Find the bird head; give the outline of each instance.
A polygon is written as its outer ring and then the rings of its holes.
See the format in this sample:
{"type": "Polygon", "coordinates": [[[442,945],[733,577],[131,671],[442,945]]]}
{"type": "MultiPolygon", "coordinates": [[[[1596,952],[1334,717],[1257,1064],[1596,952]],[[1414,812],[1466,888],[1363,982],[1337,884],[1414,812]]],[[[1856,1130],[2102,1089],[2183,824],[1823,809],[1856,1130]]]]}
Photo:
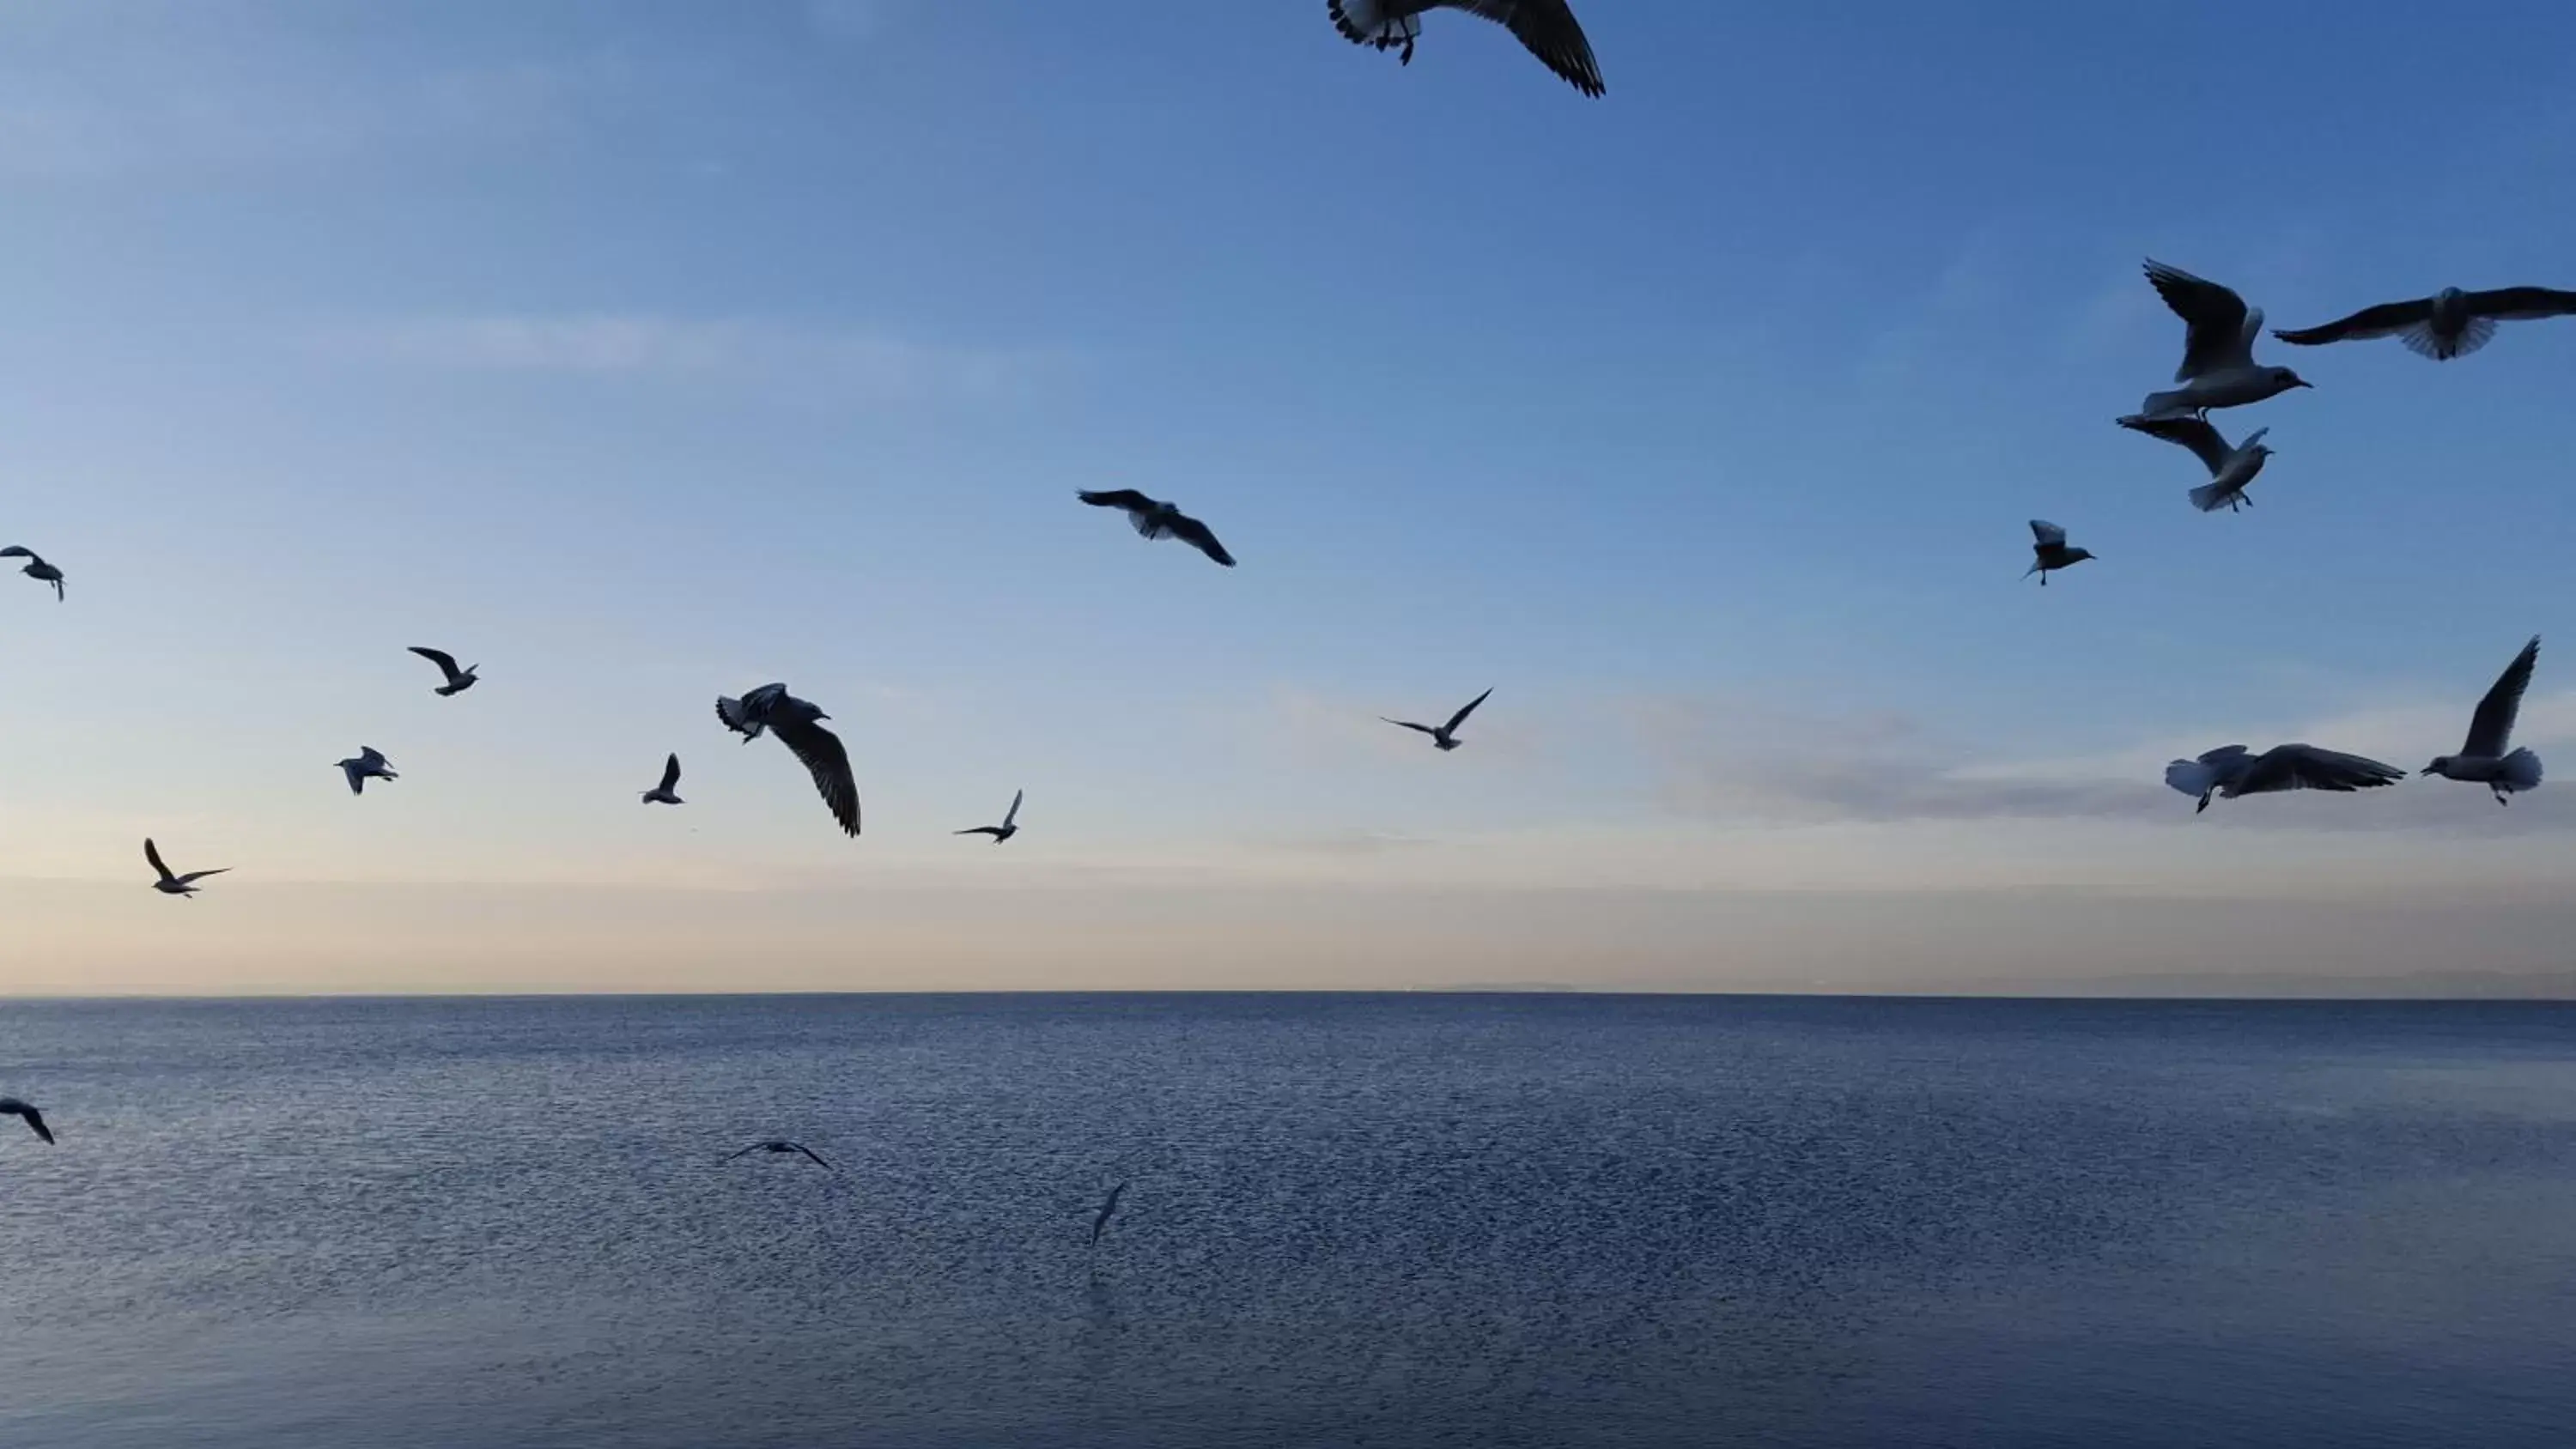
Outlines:
{"type": "Polygon", "coordinates": [[[2444,303],[2452,303],[2457,301],[2465,295],[2462,289],[2455,286],[2447,286],[2440,289],[2436,295],[2436,301],[2444,303]]]}
{"type": "Polygon", "coordinates": [[[2444,756],[2435,758],[2425,769],[2419,772],[2419,776],[2437,776],[2446,774],[2449,768],[2454,762],[2455,757],[2444,756]]]}
{"type": "Polygon", "coordinates": [[[2276,386],[2285,390],[2295,388],[2312,388],[2313,385],[2300,378],[2294,370],[2284,367],[2271,369],[2271,379],[2276,386]]]}
{"type": "Polygon", "coordinates": [[[2078,547],[2068,549],[2066,555],[2066,562],[2070,564],[2081,561],[2098,558],[2095,554],[2086,549],[2078,547]]]}

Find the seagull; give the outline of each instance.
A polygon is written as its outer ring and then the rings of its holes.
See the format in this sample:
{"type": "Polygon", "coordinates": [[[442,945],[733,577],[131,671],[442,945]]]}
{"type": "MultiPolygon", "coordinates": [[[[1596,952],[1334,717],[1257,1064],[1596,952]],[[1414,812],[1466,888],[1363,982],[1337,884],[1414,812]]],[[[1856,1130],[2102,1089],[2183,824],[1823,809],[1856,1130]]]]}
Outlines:
{"type": "Polygon", "coordinates": [[[2035,561],[2022,577],[2028,578],[2032,573],[2039,573],[2042,585],[2046,586],[2048,573],[2068,567],[2096,556],[2084,549],[2067,547],[2064,528],[2052,523],[2036,519],[2028,521],[2035,538],[2034,549],[2035,561]]]}
{"type": "Polygon", "coordinates": [[[1237,563],[1202,521],[1184,515],[1174,503],[1155,500],[1133,489],[1102,492],[1078,491],[1081,501],[1094,506],[1113,507],[1126,511],[1136,532],[1149,539],[1171,536],[1191,545],[1222,566],[1234,567],[1237,563]]]}
{"type": "Polygon", "coordinates": [[[1090,1242],[1096,1245],[1115,1212],[1128,1183],[1123,1181],[1112,1188],[1098,1211],[1093,1227],[1090,1242]]]}
{"type": "Polygon", "coordinates": [[[1455,738],[1455,732],[1492,692],[1490,688],[1459,709],[1442,725],[1435,727],[1381,716],[1382,721],[1429,735],[1436,749],[1444,753],[1458,748],[1461,742],[1455,738]]]}
{"type": "Polygon", "coordinates": [[[641,803],[660,803],[677,806],[686,803],[673,792],[681,774],[680,764],[675,753],[670,753],[667,758],[665,767],[659,785],[641,794],[641,803]]]}
{"type": "Polygon", "coordinates": [[[441,650],[420,646],[411,646],[409,651],[434,663],[443,671],[446,682],[433,690],[439,696],[452,696],[472,687],[477,681],[478,665],[468,666],[460,671],[453,656],[441,650]]]}
{"type": "Polygon", "coordinates": [[[2288,743],[2256,755],[2243,745],[2227,745],[2204,753],[2195,760],[2170,761],[2165,774],[2166,783],[2178,792],[2199,797],[2195,812],[2205,811],[2213,794],[2231,799],[2243,795],[2307,789],[2346,793],[2388,785],[2405,777],[2403,770],[2363,757],[2326,750],[2303,743],[2288,743]]]}
{"type": "Polygon", "coordinates": [[[26,558],[30,560],[21,571],[24,575],[52,585],[56,590],[58,601],[64,598],[64,576],[61,570],[47,562],[30,549],[19,544],[0,549],[0,557],[26,558]]]}
{"type": "Polygon", "coordinates": [[[754,1152],[783,1153],[800,1153],[817,1164],[838,1175],[839,1169],[800,1143],[784,1139],[773,1139],[755,1143],[729,1155],[725,1160],[729,1162],[754,1152]]]}
{"type": "Polygon", "coordinates": [[[154,889],[166,894],[186,897],[197,892],[194,882],[209,876],[226,872],[231,868],[218,868],[191,872],[184,875],[174,875],[163,862],[152,839],[147,838],[145,845],[145,856],[160,878],[154,883],[154,889]]]}
{"type": "Polygon", "coordinates": [[[997,845],[1006,842],[1019,832],[1015,822],[1024,795],[1024,791],[1015,791],[1014,798],[1001,825],[977,827],[952,832],[957,835],[974,834],[987,834],[993,836],[993,843],[997,845]]]}
{"type": "Polygon", "coordinates": [[[39,1138],[49,1145],[55,1143],[55,1137],[44,1121],[38,1109],[33,1105],[13,1097],[0,1097],[0,1116],[20,1116],[39,1138]]]}
{"type": "Polygon", "coordinates": [[[353,794],[362,794],[364,781],[370,778],[389,780],[399,778],[396,772],[390,768],[386,757],[372,747],[362,747],[360,755],[335,762],[342,771],[353,794]]]}
{"type": "Polygon", "coordinates": [[[2378,305],[2314,328],[2273,331],[2278,340],[2302,347],[2398,335],[2407,349],[2432,360],[2445,361],[2477,351],[2492,339],[2498,322],[2576,315],[2576,292],[2525,286],[2469,293],[2448,286],[2431,297],[2378,305]]]}
{"type": "Polygon", "coordinates": [[[784,683],[771,683],[749,691],[742,698],[718,697],[716,708],[719,719],[750,741],[764,730],[773,731],[807,769],[833,816],[847,835],[854,837],[861,833],[859,797],[843,742],[817,722],[831,717],[813,704],[789,694],[784,683]]]}
{"type": "Polygon", "coordinates": [[[2528,748],[2507,749],[2521,703],[2536,664],[2541,639],[2536,636],[2525,645],[2479,703],[2461,753],[2435,758],[2422,774],[2487,784],[2499,806],[2509,804],[2509,794],[2537,789],[2542,782],[2542,761],[2528,748]]]}
{"type": "Polygon", "coordinates": [[[2120,426],[2188,448],[2208,467],[2213,481],[2190,490],[2189,498],[2200,511],[2212,512],[2223,506],[2233,511],[2253,503],[2245,491],[2274,451],[2261,443],[2269,428],[2254,430],[2241,445],[2230,446],[2214,425],[2202,418],[2184,415],[2153,417],[2134,415],[2117,419],[2120,426]]]}
{"type": "Polygon", "coordinates": [[[1434,8],[1457,9],[1506,25],[1531,52],[1559,76],[1590,97],[1606,93],[1597,62],[1567,0],[1327,0],[1330,16],[1344,38],[1381,50],[1400,49],[1400,64],[1409,65],[1420,30],[1420,16],[1434,8]]]}
{"type": "Polygon", "coordinates": [[[2260,331],[2264,314],[2248,307],[2236,291],[2150,259],[2144,264],[2148,279],[2168,305],[2186,324],[2185,355],[2173,378],[2182,388],[2148,395],[2140,411],[2151,418],[2187,413],[2205,416],[2207,410],[2256,403],[2293,388],[2312,387],[2290,369],[2257,366],[2252,359],[2251,348],[2260,331]]]}

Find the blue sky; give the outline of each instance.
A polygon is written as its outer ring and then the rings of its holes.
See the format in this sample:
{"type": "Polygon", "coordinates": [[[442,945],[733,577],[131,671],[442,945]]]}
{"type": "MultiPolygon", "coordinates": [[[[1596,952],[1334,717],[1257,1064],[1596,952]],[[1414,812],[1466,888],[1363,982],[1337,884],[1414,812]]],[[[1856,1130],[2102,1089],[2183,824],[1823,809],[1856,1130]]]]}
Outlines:
{"type": "MultiPolygon", "coordinates": [[[[887,1],[446,4],[0,3],[0,530],[66,568],[70,602],[0,576],[0,899],[35,949],[0,962],[0,990],[832,985],[1403,985],[1506,977],[1637,985],[1953,986],[1986,933],[2030,935],[2027,983],[2260,968],[2148,914],[2111,964],[2046,944],[2108,899],[2270,901],[2321,931],[2350,911],[2536,910],[2566,894],[2561,794],[2494,810],[2475,789],[2427,780],[2368,799],[2235,801],[2198,820],[2156,780],[2172,754],[2300,736],[2415,766],[2456,746],[2469,707],[2526,636],[2559,631],[2575,520],[2560,444],[2576,322],[2514,326],[2476,358],[2435,367],[2388,343],[2269,352],[2318,386],[2220,419],[2280,448],[2241,516],[2194,514],[2191,457],[2110,425],[2171,372],[2180,332],[2137,273],[2149,254],[2231,284],[2288,326],[2444,285],[2575,284],[2576,16],[2487,12],[2475,70],[2417,83],[2387,71],[2431,41],[2419,17],[2314,7],[2170,7],[2166,21],[2037,4],[1936,12],[1595,0],[1583,12],[1611,94],[1586,102],[1487,24],[1434,15],[1412,67],[1346,45],[1307,0],[1222,5],[1163,26],[1086,7],[887,1]],[[858,762],[870,833],[841,841],[782,751],[730,743],[708,702],[773,678],[831,709],[858,762]],[[1138,487],[1208,518],[1244,563],[1230,574],[1073,502],[1081,487],[1138,487]],[[2101,556],[2042,591],[2022,580],[2029,517],[2055,518],[2101,556]],[[142,890],[145,832],[187,862],[237,868],[193,905],[142,890]],[[1494,684],[1466,751],[1440,758],[1372,716],[1435,717],[1494,684]],[[366,742],[406,778],[352,803],[328,765],[366,742]],[[484,688],[441,702],[411,642],[483,663],[484,688]],[[1028,832],[1001,853],[944,832],[991,818],[1025,785],[1028,832]],[[682,812],[634,805],[668,749],[689,763],[682,812]],[[1880,934],[1852,937],[1844,896],[1871,900],[1880,934]],[[1642,919],[1633,951],[1585,946],[1642,919]]],[[[2550,968],[2566,921],[2469,933],[2457,959],[2316,960],[2320,975],[2550,968]]],[[[2576,741],[2576,701],[2545,651],[2525,741],[2576,741]]]]}

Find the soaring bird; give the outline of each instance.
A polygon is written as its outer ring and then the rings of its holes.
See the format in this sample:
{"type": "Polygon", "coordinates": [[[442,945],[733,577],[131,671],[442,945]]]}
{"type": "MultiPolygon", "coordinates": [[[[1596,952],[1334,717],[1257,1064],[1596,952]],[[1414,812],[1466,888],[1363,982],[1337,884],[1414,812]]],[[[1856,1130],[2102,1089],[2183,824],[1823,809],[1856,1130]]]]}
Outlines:
{"type": "Polygon", "coordinates": [[[2251,348],[2261,329],[2262,312],[2248,307],[2234,290],[2149,259],[2145,264],[2146,276],[2170,308],[2186,323],[2185,355],[2173,378],[2182,388],[2148,395],[2139,412],[2149,418],[2187,413],[2205,416],[2207,410],[2256,403],[2291,389],[2311,386],[2290,369],[2256,365],[2251,348]]]}
{"type": "Polygon", "coordinates": [[[1383,721],[1430,736],[1436,749],[1445,753],[1458,748],[1461,741],[1455,738],[1455,732],[1476,709],[1489,697],[1492,691],[1491,687],[1459,709],[1442,725],[1432,726],[1380,716],[1383,721]]]}
{"type": "Polygon", "coordinates": [[[952,832],[957,835],[974,834],[986,834],[993,837],[993,843],[997,845],[1010,840],[1018,831],[1015,821],[1024,796],[1024,790],[1016,792],[1004,820],[999,826],[982,826],[952,832]]]}
{"type": "Polygon", "coordinates": [[[2250,506],[2252,501],[2245,491],[2274,451],[2260,442],[2269,429],[2256,429],[2239,445],[2230,445],[2214,425],[2200,417],[2181,415],[2154,418],[2134,415],[2116,420],[2125,428],[2189,448],[2208,468],[2212,482],[2190,489],[2189,498],[2200,511],[2212,512],[2223,506],[2234,512],[2240,504],[2250,506]]]}
{"type": "Polygon", "coordinates": [[[729,1155],[725,1160],[729,1162],[754,1152],[779,1153],[798,1153],[839,1176],[840,1170],[807,1147],[800,1143],[784,1139],[771,1139],[755,1143],[729,1155]]]}
{"type": "Polygon", "coordinates": [[[2403,770],[2363,757],[2326,750],[2303,743],[2288,743],[2256,755],[2243,745],[2227,745],[2204,753],[2195,760],[2170,761],[2165,773],[2166,784],[2179,792],[2199,797],[2195,813],[2205,810],[2213,794],[2231,799],[2244,795],[2308,789],[2346,793],[2385,786],[2404,778],[2403,770]]]}
{"type": "Polygon", "coordinates": [[[445,683],[433,690],[439,696],[452,696],[472,687],[476,683],[479,664],[459,669],[453,656],[442,650],[421,646],[411,646],[409,651],[424,658],[437,665],[444,673],[445,683]]]}
{"type": "Polygon", "coordinates": [[[1157,500],[1131,489],[1101,492],[1078,491],[1080,500],[1090,505],[1125,510],[1136,532],[1150,540],[1171,536],[1193,546],[1220,565],[1233,568],[1237,562],[1219,542],[1205,524],[1182,513],[1176,504],[1157,500]]]}
{"type": "Polygon", "coordinates": [[[1600,97],[1606,89],[1590,46],[1566,0],[1327,0],[1331,19],[1346,39],[1381,50],[1400,49],[1400,64],[1409,65],[1420,30],[1420,17],[1430,10],[1444,8],[1460,10],[1507,26],[1526,48],[1559,76],[1589,96],[1600,97]]]}
{"type": "Polygon", "coordinates": [[[231,868],[217,868],[176,875],[165,865],[153,840],[147,837],[144,848],[147,860],[159,876],[153,888],[163,893],[183,897],[193,895],[197,890],[194,882],[215,874],[225,873],[231,868]]]}
{"type": "Polygon", "coordinates": [[[849,837],[861,834],[860,804],[847,753],[841,741],[817,722],[831,717],[813,703],[791,696],[783,683],[771,683],[749,691],[740,699],[719,696],[716,707],[719,719],[749,741],[765,730],[775,733],[806,768],[836,821],[849,837]]]}
{"type": "Polygon", "coordinates": [[[2028,521],[2034,536],[2034,562],[2022,577],[2037,573],[2043,586],[2048,582],[2047,574],[2096,557],[2087,550],[2067,546],[2065,529],[2052,523],[2036,519],[2028,521]]]}
{"type": "Polygon", "coordinates": [[[373,748],[363,746],[360,755],[337,762],[353,794],[362,794],[365,780],[372,778],[390,780],[399,778],[383,754],[373,748]]]}
{"type": "Polygon", "coordinates": [[[2315,328],[2273,331],[2278,340],[2295,345],[2318,345],[2399,335],[2406,349],[2440,362],[2477,351],[2490,341],[2500,321],[2538,319],[2576,314],[2576,292],[2525,286],[2470,293],[2448,286],[2431,297],[2377,305],[2315,328]]]}
{"type": "Polygon", "coordinates": [[[1092,1230],[1090,1241],[1096,1245],[1117,1209],[1128,1183],[1123,1181],[1111,1189],[1098,1211],[1092,1230]]]}
{"type": "Polygon", "coordinates": [[[61,570],[46,561],[30,549],[20,545],[13,545],[0,549],[0,557],[24,558],[30,560],[21,571],[24,575],[54,586],[59,602],[64,598],[64,576],[61,570]]]}
{"type": "Polygon", "coordinates": [[[0,1116],[17,1116],[23,1119],[38,1137],[49,1145],[55,1142],[54,1136],[36,1107],[22,1100],[12,1097],[0,1097],[0,1116]]]}
{"type": "Polygon", "coordinates": [[[2542,782],[2542,762],[2527,748],[2508,749],[2520,706],[2535,667],[2541,640],[2536,636],[2525,645],[2479,703],[2461,753],[2435,758],[2422,774],[2487,784],[2499,806],[2509,804],[2510,794],[2538,788],[2542,782]]]}
{"type": "Polygon", "coordinates": [[[665,768],[658,786],[641,794],[641,803],[660,803],[677,806],[686,803],[673,792],[681,774],[681,767],[675,752],[667,756],[665,768]]]}

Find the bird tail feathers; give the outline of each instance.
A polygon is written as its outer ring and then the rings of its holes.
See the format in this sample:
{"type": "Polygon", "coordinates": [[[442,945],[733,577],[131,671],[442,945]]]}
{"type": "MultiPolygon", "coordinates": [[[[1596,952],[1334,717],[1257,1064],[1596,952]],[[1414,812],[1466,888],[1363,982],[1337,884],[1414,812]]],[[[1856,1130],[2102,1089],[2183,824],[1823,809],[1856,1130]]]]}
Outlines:
{"type": "Polygon", "coordinates": [[[2496,333],[2496,320],[2488,317],[2470,317],[2457,337],[2444,339],[2434,331],[2429,321],[2417,324],[2399,335],[2404,346],[2418,355],[2437,360],[2446,360],[2476,352],[2487,344],[2496,333]]]}
{"type": "Polygon", "coordinates": [[[2231,498],[2239,490],[2213,482],[2190,489],[2189,498],[2196,508],[2204,512],[2213,512],[2227,506],[2231,498]]]}
{"type": "Polygon", "coordinates": [[[2543,771],[2541,759],[2528,748],[2516,748],[2501,761],[2503,771],[2501,781],[2510,791],[2525,791],[2535,789],[2542,783],[2543,771]]]}
{"type": "Polygon", "coordinates": [[[1383,48],[1417,38],[1419,34],[1419,19],[1414,15],[1390,16],[1385,0],[1333,0],[1329,8],[1335,25],[1345,37],[1355,42],[1374,43],[1383,48]]]}
{"type": "Polygon", "coordinates": [[[2218,770],[2198,760],[2177,759],[2169,763],[2165,775],[2166,783],[2177,792],[2196,797],[2205,796],[2218,782],[2218,770]]]}

